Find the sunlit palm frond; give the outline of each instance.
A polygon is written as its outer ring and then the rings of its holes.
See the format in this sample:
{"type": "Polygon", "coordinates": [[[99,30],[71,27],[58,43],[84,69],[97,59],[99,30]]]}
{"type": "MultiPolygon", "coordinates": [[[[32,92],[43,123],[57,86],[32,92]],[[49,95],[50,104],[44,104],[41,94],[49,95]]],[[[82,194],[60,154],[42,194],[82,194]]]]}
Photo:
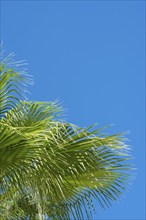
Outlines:
{"type": "Polygon", "coordinates": [[[96,199],[101,207],[105,207],[111,205],[112,201],[116,201],[126,187],[130,176],[131,165],[127,162],[130,158],[127,147],[124,143],[123,134],[109,135],[101,134],[100,129],[88,128],[80,128],[74,125],[60,121],[58,117],[62,111],[56,102],[36,102],[20,101],[18,98],[22,91],[22,84],[28,82],[28,79],[13,70],[9,70],[1,65],[1,76],[0,80],[1,90],[0,94],[1,102],[0,112],[1,116],[0,123],[0,215],[1,220],[8,219],[44,219],[45,215],[52,219],[83,219],[84,215],[90,219],[94,208],[94,200],[96,199]],[[14,101],[18,99],[18,102],[14,101]]]}
{"type": "Polygon", "coordinates": [[[0,69],[0,118],[2,118],[8,110],[14,107],[17,101],[18,103],[19,101],[19,99],[23,97],[24,92],[28,91],[26,89],[27,84],[32,83],[31,77],[22,72],[18,72],[14,67],[10,65],[8,61],[11,56],[7,57],[3,61],[1,56],[0,69]]]}
{"type": "MultiPolygon", "coordinates": [[[[82,215],[79,211],[76,214],[76,206],[83,206],[83,204],[90,203],[91,196],[96,198],[103,207],[111,203],[111,200],[115,200],[120,194],[123,189],[123,184],[128,176],[125,171],[130,168],[127,164],[123,164],[121,163],[128,159],[125,151],[125,147],[121,141],[121,137],[117,135],[113,136],[100,137],[96,135],[96,131],[89,131],[86,129],[80,129],[67,123],[55,122],[51,120],[51,115],[49,111],[51,107],[44,105],[41,113],[39,104],[22,102],[19,106],[7,113],[5,118],[3,120],[3,128],[1,131],[2,154],[5,155],[1,161],[2,175],[4,184],[2,184],[3,188],[10,188],[10,195],[11,193],[11,184],[15,189],[21,188],[30,188],[30,197],[37,192],[40,198],[40,203],[45,203],[45,207],[50,207],[50,204],[54,204],[56,215],[62,211],[60,211],[62,206],[66,206],[67,214],[69,216],[69,207],[75,211],[74,215],[82,215]],[[30,115],[31,105],[33,105],[33,110],[30,115]],[[46,117],[42,115],[43,111],[46,112],[46,117]],[[29,116],[31,116],[29,121],[29,116]]],[[[89,214],[87,210],[85,211],[89,214]]]]}

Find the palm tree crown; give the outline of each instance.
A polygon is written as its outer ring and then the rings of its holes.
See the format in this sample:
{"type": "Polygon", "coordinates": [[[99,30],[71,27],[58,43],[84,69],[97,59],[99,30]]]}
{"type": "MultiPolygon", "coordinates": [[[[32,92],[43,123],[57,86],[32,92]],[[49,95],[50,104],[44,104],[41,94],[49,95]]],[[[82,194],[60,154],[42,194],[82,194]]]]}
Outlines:
{"type": "Polygon", "coordinates": [[[106,135],[102,134],[100,129],[94,129],[93,127],[85,128],[80,128],[74,125],[60,120],[60,115],[62,110],[56,102],[38,102],[26,101],[23,95],[26,85],[31,82],[31,78],[23,73],[19,72],[14,67],[7,65],[8,59],[7,57],[0,62],[0,220],[21,219],[59,219],[59,220],[92,218],[92,211],[94,208],[93,200],[96,199],[101,207],[105,207],[111,205],[112,200],[117,200],[125,187],[130,176],[130,165],[126,162],[129,158],[122,134],[110,135],[106,135]]]}

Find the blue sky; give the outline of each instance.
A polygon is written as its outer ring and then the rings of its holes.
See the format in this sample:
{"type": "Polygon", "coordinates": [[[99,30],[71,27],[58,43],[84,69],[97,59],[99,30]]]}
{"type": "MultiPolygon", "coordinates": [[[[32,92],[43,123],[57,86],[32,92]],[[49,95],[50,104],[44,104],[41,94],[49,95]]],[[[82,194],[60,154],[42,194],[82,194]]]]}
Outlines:
{"type": "Polygon", "coordinates": [[[27,59],[28,65],[29,73],[34,76],[35,84],[31,89],[31,99],[44,101],[45,100],[51,101],[58,99],[66,110],[66,120],[83,127],[98,123],[98,127],[113,124],[111,128],[105,131],[108,133],[117,133],[123,131],[130,131],[126,136],[129,139],[128,144],[132,146],[133,162],[135,164],[137,176],[134,182],[126,192],[118,203],[113,203],[113,206],[107,210],[94,214],[94,219],[111,219],[140,220],[145,219],[145,213],[144,209],[145,201],[145,157],[144,134],[144,103],[145,45],[144,1],[1,1],[1,41],[3,41],[3,47],[7,53],[14,51],[17,55],[15,59],[20,60],[27,59]]]}

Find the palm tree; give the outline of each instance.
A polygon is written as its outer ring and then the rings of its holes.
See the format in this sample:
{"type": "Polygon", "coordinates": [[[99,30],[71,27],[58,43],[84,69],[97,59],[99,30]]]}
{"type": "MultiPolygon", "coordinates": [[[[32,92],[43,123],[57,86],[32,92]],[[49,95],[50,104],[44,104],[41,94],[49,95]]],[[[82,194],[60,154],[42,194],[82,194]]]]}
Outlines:
{"type": "Polygon", "coordinates": [[[21,219],[56,219],[60,220],[92,218],[92,212],[95,208],[93,202],[96,199],[101,207],[105,207],[111,205],[112,200],[117,200],[125,188],[130,176],[130,165],[125,162],[129,159],[126,146],[124,143],[123,134],[109,135],[102,134],[100,129],[94,129],[94,127],[80,128],[67,122],[63,122],[60,118],[62,110],[56,102],[38,102],[26,101],[23,95],[26,85],[32,81],[29,76],[19,71],[14,67],[8,64],[9,57],[1,60],[0,67],[0,163],[0,220],[21,219]]]}

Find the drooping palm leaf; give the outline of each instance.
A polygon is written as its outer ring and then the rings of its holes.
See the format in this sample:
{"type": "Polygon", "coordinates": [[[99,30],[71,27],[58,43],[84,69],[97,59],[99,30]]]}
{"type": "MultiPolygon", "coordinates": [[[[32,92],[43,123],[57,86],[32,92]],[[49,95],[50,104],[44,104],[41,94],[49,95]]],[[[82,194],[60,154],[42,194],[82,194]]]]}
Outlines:
{"type": "Polygon", "coordinates": [[[19,99],[23,97],[25,92],[27,91],[26,88],[27,84],[32,84],[32,80],[28,75],[23,72],[17,72],[17,71],[9,61],[11,57],[12,56],[9,56],[4,59],[2,59],[2,54],[0,57],[0,118],[2,118],[8,110],[14,107],[17,101],[18,103],[19,101],[19,99]]]}
{"type": "Polygon", "coordinates": [[[0,81],[1,89],[0,93],[1,101],[0,114],[1,112],[0,127],[0,207],[0,219],[25,219],[28,217],[31,219],[43,219],[45,215],[52,219],[83,219],[84,209],[88,218],[91,218],[92,209],[94,209],[93,200],[96,199],[102,207],[109,206],[113,200],[117,200],[121,193],[125,188],[129,176],[130,166],[126,163],[129,158],[122,134],[109,136],[101,134],[99,130],[79,128],[71,124],[61,122],[57,117],[60,109],[56,103],[48,102],[34,102],[20,101],[17,96],[21,94],[22,82],[28,82],[26,78],[13,70],[9,70],[1,63],[1,76],[0,81]]]}

